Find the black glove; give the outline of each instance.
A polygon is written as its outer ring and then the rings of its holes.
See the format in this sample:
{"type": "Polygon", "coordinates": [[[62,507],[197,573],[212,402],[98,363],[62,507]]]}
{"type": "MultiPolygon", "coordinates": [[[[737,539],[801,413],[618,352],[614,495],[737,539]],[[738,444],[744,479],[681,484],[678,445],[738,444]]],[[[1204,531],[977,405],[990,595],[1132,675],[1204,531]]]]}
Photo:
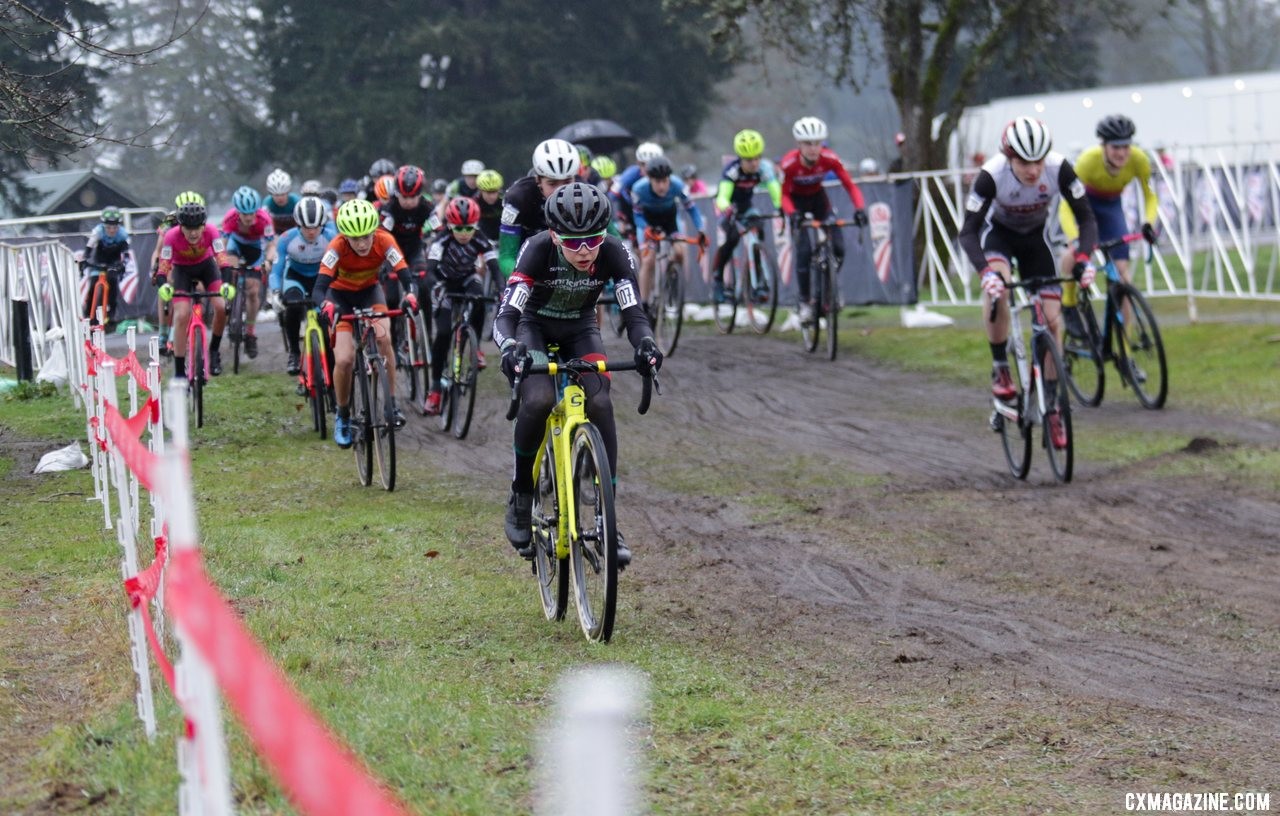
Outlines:
{"type": "Polygon", "coordinates": [[[1158,235],[1156,228],[1151,223],[1143,223],[1141,229],[1142,234],[1144,238],[1149,244],[1154,245],[1157,243],[1158,235]]]}
{"type": "Polygon", "coordinates": [[[518,371],[527,361],[529,356],[525,344],[517,342],[508,345],[502,350],[501,361],[501,370],[513,387],[518,371]]]}
{"type": "Polygon", "coordinates": [[[855,211],[852,219],[855,225],[859,227],[865,226],[868,222],[868,219],[865,210],[859,209],[855,211]]]}
{"type": "Polygon", "coordinates": [[[159,271],[152,273],[151,280],[153,287],[159,288],[161,286],[166,282],[167,276],[159,271]]]}
{"type": "Polygon", "coordinates": [[[663,355],[652,337],[645,337],[635,349],[634,359],[637,370],[645,375],[658,373],[662,365],[663,355]]]}

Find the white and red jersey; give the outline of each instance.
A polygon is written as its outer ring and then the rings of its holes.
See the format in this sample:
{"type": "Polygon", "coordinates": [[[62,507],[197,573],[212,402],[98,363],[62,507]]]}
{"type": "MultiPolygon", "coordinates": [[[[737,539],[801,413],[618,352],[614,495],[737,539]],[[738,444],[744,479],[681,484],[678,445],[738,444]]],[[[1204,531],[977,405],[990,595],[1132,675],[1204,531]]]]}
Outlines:
{"type": "Polygon", "coordinates": [[[822,183],[829,172],[833,172],[847,192],[856,210],[864,210],[864,200],[860,190],[848,173],[838,155],[828,148],[823,147],[815,163],[811,165],[805,163],[798,148],[786,153],[777,167],[783,176],[781,204],[784,214],[791,215],[797,210],[792,197],[811,197],[823,193],[822,183]]]}

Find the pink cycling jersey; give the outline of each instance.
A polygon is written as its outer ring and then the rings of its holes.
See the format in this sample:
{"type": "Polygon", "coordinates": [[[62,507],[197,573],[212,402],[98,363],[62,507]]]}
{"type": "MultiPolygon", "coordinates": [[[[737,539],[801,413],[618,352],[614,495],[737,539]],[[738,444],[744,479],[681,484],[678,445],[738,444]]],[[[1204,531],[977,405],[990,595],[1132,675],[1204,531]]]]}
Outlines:
{"type": "Polygon", "coordinates": [[[856,210],[864,209],[864,201],[860,190],[849,175],[837,154],[828,148],[823,147],[814,165],[805,165],[798,148],[786,153],[778,166],[783,177],[781,203],[784,213],[790,215],[796,211],[792,196],[806,197],[815,196],[823,192],[822,183],[828,172],[832,171],[848,193],[856,210]]]}
{"type": "Polygon", "coordinates": [[[240,220],[238,211],[233,208],[226,213],[223,220],[221,231],[223,235],[234,236],[239,242],[254,244],[274,235],[271,217],[262,209],[258,209],[254,214],[252,222],[246,227],[240,220]]]}
{"type": "Polygon", "coordinates": [[[169,264],[187,266],[196,265],[215,255],[221,256],[225,251],[225,240],[214,226],[206,224],[199,239],[193,244],[186,239],[180,226],[173,227],[165,233],[160,257],[162,265],[169,264]]]}

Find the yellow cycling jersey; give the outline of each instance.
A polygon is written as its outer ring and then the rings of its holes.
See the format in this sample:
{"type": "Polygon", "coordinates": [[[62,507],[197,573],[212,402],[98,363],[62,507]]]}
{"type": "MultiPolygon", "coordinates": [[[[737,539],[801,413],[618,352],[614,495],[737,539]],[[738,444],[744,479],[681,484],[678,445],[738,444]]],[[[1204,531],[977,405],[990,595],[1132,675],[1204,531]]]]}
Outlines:
{"type": "MultiPolygon", "coordinates": [[[[1141,182],[1144,199],[1144,222],[1155,224],[1158,210],[1158,199],[1150,184],[1151,172],[1150,157],[1140,148],[1132,145],[1128,159],[1114,176],[1109,172],[1104,157],[1102,145],[1096,145],[1083,151],[1073,164],[1077,176],[1083,183],[1088,194],[1096,198],[1111,199],[1120,197],[1123,191],[1135,177],[1141,182]]],[[[1059,206],[1059,218],[1062,229],[1068,239],[1075,241],[1078,231],[1074,216],[1064,202],[1059,206]]]]}

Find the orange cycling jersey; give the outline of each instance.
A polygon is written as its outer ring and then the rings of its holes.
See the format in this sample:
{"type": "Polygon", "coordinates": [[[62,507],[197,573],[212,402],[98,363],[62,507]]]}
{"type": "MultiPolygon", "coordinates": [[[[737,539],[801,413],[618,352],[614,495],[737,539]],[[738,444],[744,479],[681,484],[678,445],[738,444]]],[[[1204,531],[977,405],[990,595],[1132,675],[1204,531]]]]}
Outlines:
{"type": "Polygon", "coordinates": [[[393,237],[384,229],[377,229],[373,235],[373,243],[369,252],[362,256],[353,251],[346,236],[340,234],[330,242],[321,261],[319,275],[333,278],[330,288],[342,291],[361,291],[377,285],[379,281],[379,272],[384,262],[388,264],[392,272],[398,274],[408,268],[405,259],[393,237]]]}

